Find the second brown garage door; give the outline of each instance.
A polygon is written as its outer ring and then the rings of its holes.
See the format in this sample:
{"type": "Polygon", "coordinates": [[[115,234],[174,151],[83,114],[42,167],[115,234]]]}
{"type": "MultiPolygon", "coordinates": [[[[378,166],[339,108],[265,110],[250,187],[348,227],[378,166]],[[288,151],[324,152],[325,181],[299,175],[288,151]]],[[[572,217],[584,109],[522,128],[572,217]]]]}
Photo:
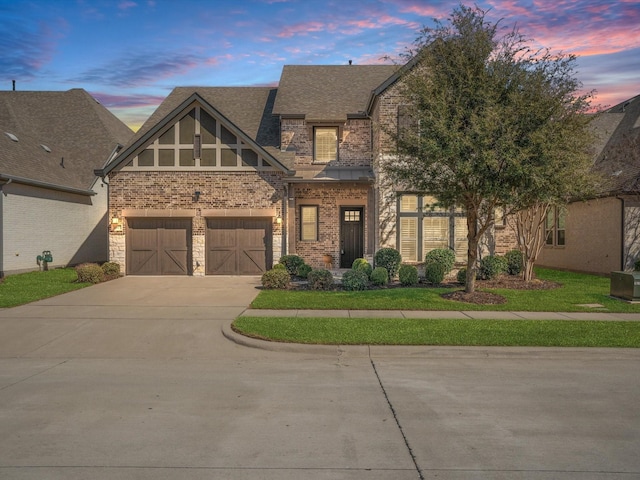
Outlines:
{"type": "Polygon", "coordinates": [[[191,263],[191,219],[173,218],[130,218],[127,222],[128,226],[127,237],[127,274],[134,275],[188,275],[192,274],[191,263]]]}
{"type": "Polygon", "coordinates": [[[261,274],[271,267],[272,259],[272,225],[271,218],[226,218],[207,218],[206,251],[206,274],[211,275],[256,275],[261,274]]]}

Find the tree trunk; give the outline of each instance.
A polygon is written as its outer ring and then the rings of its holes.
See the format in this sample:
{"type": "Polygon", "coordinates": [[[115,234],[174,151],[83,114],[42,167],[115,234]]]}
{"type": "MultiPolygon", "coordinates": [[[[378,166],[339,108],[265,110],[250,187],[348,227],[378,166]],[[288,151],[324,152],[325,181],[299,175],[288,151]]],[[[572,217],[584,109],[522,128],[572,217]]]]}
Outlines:
{"type": "Polygon", "coordinates": [[[545,243],[544,226],[547,213],[551,204],[543,203],[535,205],[528,209],[518,212],[514,215],[515,227],[517,238],[518,247],[522,253],[524,266],[522,274],[523,280],[527,282],[533,279],[535,263],[541,250],[545,243]]]}
{"type": "Polygon", "coordinates": [[[465,293],[471,293],[475,292],[476,274],[476,265],[478,253],[478,242],[479,244],[478,231],[477,212],[472,209],[468,209],[467,212],[468,241],[467,264],[465,287],[465,293]]]}

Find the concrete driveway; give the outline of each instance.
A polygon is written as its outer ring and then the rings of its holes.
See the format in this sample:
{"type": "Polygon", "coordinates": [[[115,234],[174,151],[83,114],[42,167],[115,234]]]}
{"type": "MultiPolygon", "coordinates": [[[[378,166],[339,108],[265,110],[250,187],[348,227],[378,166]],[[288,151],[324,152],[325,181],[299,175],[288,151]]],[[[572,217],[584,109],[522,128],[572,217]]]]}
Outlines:
{"type": "Polygon", "coordinates": [[[640,478],[640,351],[611,349],[390,348],[342,347],[291,352],[264,350],[237,345],[223,337],[220,328],[244,310],[256,293],[259,279],[242,277],[170,278],[128,277],[22,307],[0,311],[0,478],[15,479],[375,479],[621,479],[640,478]]]}

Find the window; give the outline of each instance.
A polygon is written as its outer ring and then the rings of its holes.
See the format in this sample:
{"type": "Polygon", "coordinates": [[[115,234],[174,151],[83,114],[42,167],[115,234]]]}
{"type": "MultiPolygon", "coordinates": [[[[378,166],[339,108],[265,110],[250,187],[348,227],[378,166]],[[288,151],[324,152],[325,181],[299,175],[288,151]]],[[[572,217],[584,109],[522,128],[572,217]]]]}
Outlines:
{"type": "Polygon", "coordinates": [[[318,241],[318,206],[300,206],[300,214],[301,224],[300,237],[301,241],[318,241]]]}
{"type": "Polygon", "coordinates": [[[337,160],[338,154],[338,127],[314,127],[314,161],[319,162],[327,162],[337,160]]]}
{"type": "Polygon", "coordinates": [[[426,254],[430,251],[437,248],[449,248],[455,251],[457,261],[465,261],[467,252],[467,239],[466,216],[461,209],[446,209],[438,206],[435,198],[427,195],[403,194],[398,198],[398,214],[397,225],[399,250],[402,256],[403,260],[417,262],[423,261],[426,254]]]}
{"type": "Polygon", "coordinates": [[[545,226],[546,246],[565,246],[566,242],[565,234],[566,230],[565,224],[566,222],[566,207],[551,207],[548,212],[545,221],[545,226]]]}

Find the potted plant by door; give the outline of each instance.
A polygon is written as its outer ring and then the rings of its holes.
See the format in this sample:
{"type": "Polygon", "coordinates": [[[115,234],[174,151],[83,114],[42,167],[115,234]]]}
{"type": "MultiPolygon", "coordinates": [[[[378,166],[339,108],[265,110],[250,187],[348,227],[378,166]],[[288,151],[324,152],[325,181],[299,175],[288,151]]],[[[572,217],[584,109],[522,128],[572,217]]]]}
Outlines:
{"type": "Polygon", "coordinates": [[[323,261],[325,265],[325,268],[329,269],[332,267],[333,263],[333,256],[330,254],[327,254],[323,255],[323,261]]]}

